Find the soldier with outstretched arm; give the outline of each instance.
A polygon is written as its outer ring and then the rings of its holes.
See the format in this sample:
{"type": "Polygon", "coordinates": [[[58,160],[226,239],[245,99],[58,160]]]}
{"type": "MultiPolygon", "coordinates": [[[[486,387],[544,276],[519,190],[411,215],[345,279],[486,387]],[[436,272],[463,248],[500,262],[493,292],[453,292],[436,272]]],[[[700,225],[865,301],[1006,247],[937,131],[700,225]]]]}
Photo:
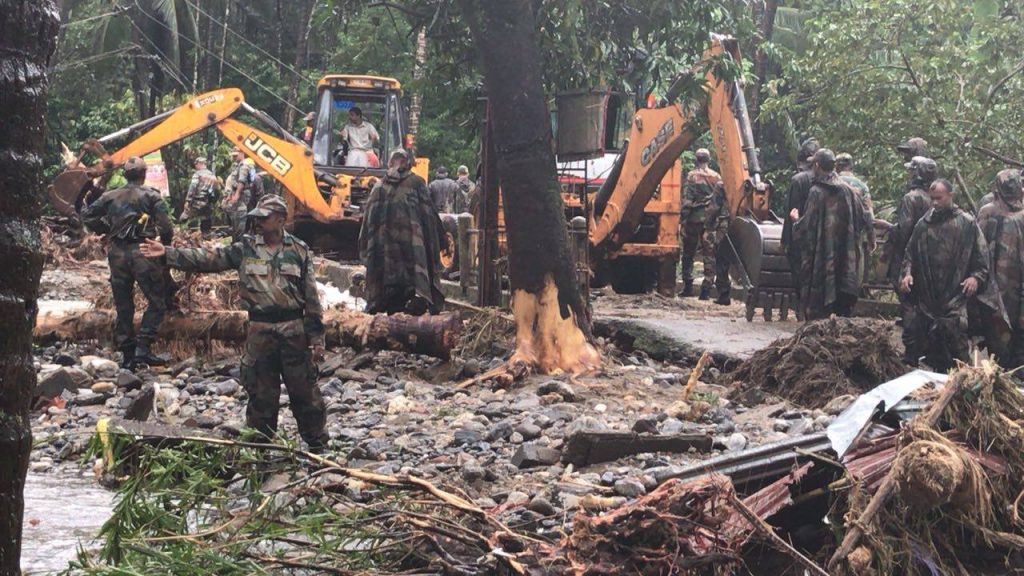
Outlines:
{"type": "Polygon", "coordinates": [[[249,396],[246,414],[248,426],[270,438],[276,433],[278,420],[280,384],[283,378],[300,434],[313,452],[323,450],[329,438],[325,428],[326,414],[324,402],[317,384],[318,372],[314,360],[323,356],[324,332],[321,307],[317,291],[312,253],[307,245],[284,230],[288,209],[280,196],[268,195],[247,215],[255,220],[256,235],[247,235],[230,246],[212,249],[165,247],[157,242],[145,242],[141,251],[150,258],[165,256],[169,267],[195,272],[217,272],[235,269],[239,274],[240,296],[249,315],[248,332],[240,369],[242,383],[249,396]]]}

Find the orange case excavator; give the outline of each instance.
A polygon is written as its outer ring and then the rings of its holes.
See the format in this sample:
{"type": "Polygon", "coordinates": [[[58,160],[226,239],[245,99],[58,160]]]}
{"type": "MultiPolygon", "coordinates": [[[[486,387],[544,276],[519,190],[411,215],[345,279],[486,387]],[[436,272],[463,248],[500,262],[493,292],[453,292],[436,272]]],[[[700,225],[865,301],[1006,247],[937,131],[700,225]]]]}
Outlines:
{"type": "MultiPolygon", "coordinates": [[[[662,107],[637,110],[633,118],[628,142],[596,196],[590,238],[593,266],[613,267],[622,258],[653,258],[659,261],[662,272],[659,279],[661,291],[672,291],[675,278],[675,263],[678,258],[681,197],[678,177],[672,177],[680,156],[701,135],[692,129],[693,113],[686,111],[677,99],[679,90],[673,85],[662,107]],[[655,243],[631,243],[645,213],[660,222],[655,243]]],[[[729,240],[734,248],[734,273],[740,283],[748,287],[747,318],[752,319],[758,307],[763,308],[766,320],[771,318],[773,308],[779,308],[784,319],[795,302],[788,264],[780,245],[782,223],[769,209],[771,186],[762,179],[743,92],[740,82],[725,82],[709,71],[706,76],[706,109],[731,217],[729,240]]],[[[706,63],[725,54],[738,62],[740,55],[735,39],[715,35],[703,58],[706,63]]]]}

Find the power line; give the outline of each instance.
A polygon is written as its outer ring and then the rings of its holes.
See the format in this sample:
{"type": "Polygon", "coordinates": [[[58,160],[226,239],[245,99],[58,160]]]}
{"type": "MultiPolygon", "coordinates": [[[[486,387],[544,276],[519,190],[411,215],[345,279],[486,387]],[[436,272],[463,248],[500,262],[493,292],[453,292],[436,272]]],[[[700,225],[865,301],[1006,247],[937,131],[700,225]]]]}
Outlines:
{"type": "Polygon", "coordinates": [[[179,83],[186,92],[191,92],[190,88],[184,80],[179,71],[175,62],[166,55],[159,47],[155,41],[130,18],[128,18],[129,24],[143,36],[151,45],[161,58],[157,60],[175,81],[179,83]],[[167,61],[165,65],[163,61],[167,61]]]}
{"type": "Polygon", "coordinates": [[[114,11],[106,13],[92,16],[88,17],[78,20],[74,20],[67,22],[61,24],[60,27],[64,28],[88,22],[94,20],[116,15],[120,12],[117,11],[114,11]]]}
{"type": "Polygon", "coordinates": [[[312,79],[309,76],[302,73],[273,55],[241,34],[235,31],[212,15],[205,11],[196,3],[194,3],[190,0],[184,0],[184,2],[196,10],[217,25],[227,30],[234,36],[240,39],[260,52],[294,75],[303,80],[312,83],[312,79]]]}
{"type": "Polygon", "coordinates": [[[54,71],[59,72],[70,68],[82,66],[101,60],[108,57],[131,51],[136,48],[141,48],[134,44],[129,46],[125,46],[117,49],[90,56],[73,61],[61,63],[53,67],[54,71]]]}
{"type": "MultiPolygon", "coordinates": [[[[266,86],[244,71],[213,52],[177,31],[173,30],[160,20],[149,14],[138,5],[138,0],[135,0],[135,4],[146,17],[158,24],[169,32],[176,35],[180,38],[189,42],[198,49],[204,51],[246,78],[286,106],[301,114],[305,111],[300,109],[281,97],[273,90],[266,86]]],[[[187,87],[185,87],[187,92],[191,90],[187,87]]]]}

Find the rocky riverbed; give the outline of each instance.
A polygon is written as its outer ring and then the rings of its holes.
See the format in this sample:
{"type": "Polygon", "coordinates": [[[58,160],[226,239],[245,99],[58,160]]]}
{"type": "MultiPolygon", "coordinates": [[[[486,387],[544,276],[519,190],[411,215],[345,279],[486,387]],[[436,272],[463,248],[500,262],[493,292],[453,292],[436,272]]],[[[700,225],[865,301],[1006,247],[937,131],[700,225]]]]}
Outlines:
{"type": "MultiPolygon", "coordinates": [[[[744,448],[823,430],[837,409],[801,410],[781,401],[759,398],[749,407],[717,383],[720,370],[709,366],[685,403],[682,395],[692,367],[653,360],[642,350],[624,351],[601,339],[604,365],[599,372],[577,377],[532,376],[504,390],[481,382],[460,390],[455,385],[502,362],[501,349],[494,345],[490,354],[450,361],[395,352],[359,352],[343,348],[330,351],[321,366],[320,386],[326,401],[333,456],[348,465],[389,474],[415,474],[441,485],[462,490],[484,508],[502,507],[513,514],[543,517],[547,529],[559,528],[588,495],[602,496],[608,504],[641,496],[685,465],[744,448]],[[704,433],[713,436],[713,448],[709,452],[642,453],[580,468],[559,460],[568,437],[580,430],[635,432],[657,435],[704,433]]],[[[41,387],[52,400],[40,400],[32,414],[35,443],[31,466],[33,474],[56,474],[69,466],[92,467],[82,459],[99,418],[126,417],[235,434],[243,427],[246,392],[239,383],[238,350],[213,347],[162,367],[132,373],[121,369],[100,342],[54,343],[36,349],[35,359],[41,387]]],[[[89,289],[102,289],[103,284],[74,277],[75,272],[46,270],[44,292],[55,298],[90,298],[89,289]],[[74,293],[61,293],[63,285],[76,287],[74,293]]],[[[282,429],[290,438],[298,437],[282,388],[282,429]]],[[[106,274],[96,263],[80,267],[78,275],[106,274]]]]}

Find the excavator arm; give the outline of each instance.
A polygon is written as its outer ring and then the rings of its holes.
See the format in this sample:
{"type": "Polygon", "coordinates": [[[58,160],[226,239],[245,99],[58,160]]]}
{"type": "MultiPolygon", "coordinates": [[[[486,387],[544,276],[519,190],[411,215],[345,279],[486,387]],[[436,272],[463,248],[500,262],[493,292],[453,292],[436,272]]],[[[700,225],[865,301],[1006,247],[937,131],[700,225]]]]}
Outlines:
{"type": "MultiPolygon", "coordinates": [[[[647,206],[662,180],[680,156],[700,135],[692,130],[693,115],[684,112],[680,103],[676,101],[678,90],[675,86],[669,91],[669,102],[663,107],[638,110],[634,117],[628,143],[595,200],[595,221],[590,234],[591,245],[596,249],[611,250],[621,247],[635,231],[647,206]]],[[[768,187],[760,180],[759,169],[742,90],[739,82],[725,82],[709,71],[706,75],[706,109],[731,215],[750,212],[761,218],[768,216],[768,187]]],[[[704,55],[704,63],[710,62],[726,51],[738,62],[740,56],[735,40],[716,35],[704,55]]]]}
{"type": "MultiPolygon", "coordinates": [[[[143,156],[209,127],[214,127],[278,182],[319,221],[329,222],[340,212],[326,202],[320,189],[311,151],[303,144],[289,135],[268,116],[246,105],[242,91],[236,88],[226,88],[199,95],[180,107],[82,145],[82,151],[55,180],[48,193],[56,209],[67,216],[82,208],[84,195],[95,178],[106,179],[131,156],[143,156]],[[287,139],[271,135],[230,117],[241,108],[268,124],[287,139]],[[143,131],[141,135],[113,153],[107,153],[102,144],[143,131]],[[81,165],[81,157],[87,151],[101,158],[89,167],[81,165]]],[[[338,186],[338,181],[328,175],[321,175],[333,188],[338,186]]]]}

